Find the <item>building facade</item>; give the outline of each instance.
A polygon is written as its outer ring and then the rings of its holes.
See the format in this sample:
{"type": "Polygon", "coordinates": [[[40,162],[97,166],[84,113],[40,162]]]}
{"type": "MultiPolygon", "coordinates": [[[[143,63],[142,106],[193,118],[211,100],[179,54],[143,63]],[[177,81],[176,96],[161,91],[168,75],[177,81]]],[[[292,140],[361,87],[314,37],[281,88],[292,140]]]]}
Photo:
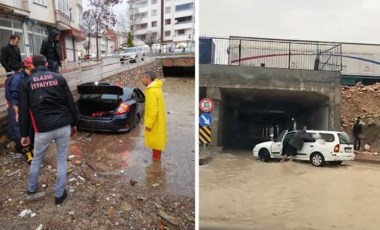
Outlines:
{"type": "Polygon", "coordinates": [[[81,31],[82,11],[83,13],[82,0],[0,0],[0,45],[1,47],[7,44],[10,36],[15,33],[21,37],[19,46],[22,54],[22,58],[39,53],[42,42],[42,40],[48,36],[48,29],[55,28],[61,31],[60,50],[64,61],[69,62],[78,61],[77,51],[77,43],[84,40],[85,36],[81,31]]]}
{"type": "Polygon", "coordinates": [[[176,47],[189,47],[193,42],[194,38],[195,6],[194,0],[130,0],[129,2],[128,0],[130,12],[134,12],[134,14],[130,15],[134,25],[133,31],[136,38],[143,41],[149,37],[151,33],[157,33],[158,36],[157,43],[174,45],[176,47]],[[135,10],[131,10],[132,7],[135,10]]]}

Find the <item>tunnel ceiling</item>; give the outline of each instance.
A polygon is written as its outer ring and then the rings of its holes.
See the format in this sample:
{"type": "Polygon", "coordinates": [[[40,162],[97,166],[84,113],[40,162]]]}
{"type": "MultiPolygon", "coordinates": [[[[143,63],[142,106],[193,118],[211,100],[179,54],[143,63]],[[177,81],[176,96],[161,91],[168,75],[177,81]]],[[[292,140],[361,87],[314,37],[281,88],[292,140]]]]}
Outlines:
{"type": "Polygon", "coordinates": [[[279,90],[250,89],[222,89],[223,99],[227,107],[232,107],[238,109],[240,113],[247,114],[270,114],[273,116],[279,115],[280,116],[285,113],[300,111],[300,110],[318,106],[328,101],[328,97],[324,95],[314,92],[299,91],[279,90]]]}

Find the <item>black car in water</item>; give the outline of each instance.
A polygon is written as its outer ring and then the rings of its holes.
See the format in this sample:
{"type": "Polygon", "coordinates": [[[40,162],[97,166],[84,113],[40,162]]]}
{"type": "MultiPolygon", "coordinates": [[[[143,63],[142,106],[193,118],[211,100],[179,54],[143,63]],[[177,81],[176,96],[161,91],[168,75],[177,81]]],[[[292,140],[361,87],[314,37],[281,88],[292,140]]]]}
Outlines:
{"type": "Polygon", "coordinates": [[[78,93],[80,94],[80,99],[76,102],[79,113],[78,122],[78,130],[114,132],[126,132],[137,126],[144,113],[145,101],[144,93],[139,88],[121,87],[115,84],[107,82],[89,82],[77,86],[78,93]]]}

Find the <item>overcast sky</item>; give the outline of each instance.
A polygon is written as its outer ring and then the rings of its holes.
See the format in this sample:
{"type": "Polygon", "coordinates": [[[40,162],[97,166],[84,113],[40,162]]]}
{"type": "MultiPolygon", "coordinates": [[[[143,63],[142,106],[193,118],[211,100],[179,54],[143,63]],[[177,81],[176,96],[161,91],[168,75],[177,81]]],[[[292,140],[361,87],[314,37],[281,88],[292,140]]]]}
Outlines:
{"type": "Polygon", "coordinates": [[[222,0],[199,0],[199,17],[200,35],[246,36],[292,39],[318,40],[325,41],[353,42],[370,43],[380,43],[380,1],[376,0],[222,0]]]}

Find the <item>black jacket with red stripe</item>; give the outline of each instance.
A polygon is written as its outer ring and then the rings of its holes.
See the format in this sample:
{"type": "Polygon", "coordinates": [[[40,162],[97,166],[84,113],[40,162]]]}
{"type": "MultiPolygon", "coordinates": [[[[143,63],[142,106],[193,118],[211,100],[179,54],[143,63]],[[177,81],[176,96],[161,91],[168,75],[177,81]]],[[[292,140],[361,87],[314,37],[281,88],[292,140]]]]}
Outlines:
{"type": "Polygon", "coordinates": [[[22,137],[25,137],[29,135],[28,126],[31,122],[36,133],[41,133],[50,131],[69,125],[76,126],[77,122],[77,112],[71,92],[66,81],[62,75],[49,71],[45,66],[38,66],[35,70],[32,75],[24,79],[20,92],[19,121],[20,129],[22,137]]]}

